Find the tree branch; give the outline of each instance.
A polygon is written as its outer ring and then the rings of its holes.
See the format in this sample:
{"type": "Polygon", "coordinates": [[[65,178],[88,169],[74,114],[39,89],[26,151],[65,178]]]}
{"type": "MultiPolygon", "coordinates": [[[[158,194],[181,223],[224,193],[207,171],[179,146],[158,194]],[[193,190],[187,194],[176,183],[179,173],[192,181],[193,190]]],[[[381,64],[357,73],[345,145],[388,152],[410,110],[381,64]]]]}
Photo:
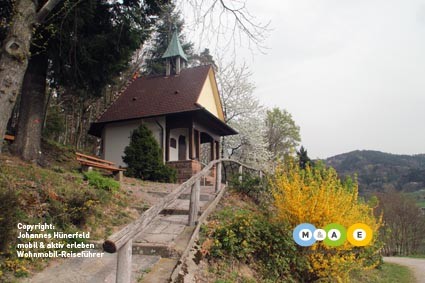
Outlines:
{"type": "Polygon", "coordinates": [[[38,23],[42,23],[50,12],[54,9],[56,5],[60,3],[63,0],[48,0],[42,8],[38,11],[36,16],[36,20],[38,23]]]}

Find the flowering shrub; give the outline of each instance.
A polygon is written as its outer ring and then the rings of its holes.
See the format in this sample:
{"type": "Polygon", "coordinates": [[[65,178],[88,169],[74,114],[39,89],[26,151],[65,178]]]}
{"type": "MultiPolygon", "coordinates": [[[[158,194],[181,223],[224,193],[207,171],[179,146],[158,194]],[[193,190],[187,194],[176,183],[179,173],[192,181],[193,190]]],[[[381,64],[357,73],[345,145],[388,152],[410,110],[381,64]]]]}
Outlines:
{"type": "Polygon", "coordinates": [[[331,168],[326,168],[320,164],[314,167],[307,167],[304,171],[292,162],[278,168],[271,182],[277,219],[283,223],[289,223],[292,229],[302,223],[311,223],[317,228],[322,228],[331,223],[338,223],[347,228],[356,223],[364,223],[373,229],[374,238],[369,246],[359,248],[352,246],[347,240],[343,245],[336,247],[329,247],[319,242],[307,248],[299,248],[305,255],[310,263],[309,280],[324,280],[328,282],[337,282],[347,280],[348,274],[352,269],[362,269],[374,267],[381,262],[378,253],[380,245],[376,240],[381,221],[373,216],[373,208],[358,198],[358,187],[356,182],[350,179],[343,182],[339,179],[335,170],[331,168]]]}
{"type": "Polygon", "coordinates": [[[207,237],[202,246],[202,253],[211,258],[232,258],[254,266],[262,275],[264,279],[271,280],[271,282],[298,282],[302,276],[301,274],[307,269],[306,262],[303,258],[299,257],[289,229],[279,223],[270,221],[269,217],[260,212],[256,212],[245,209],[226,208],[218,213],[214,219],[210,221],[204,229],[207,237]]]}

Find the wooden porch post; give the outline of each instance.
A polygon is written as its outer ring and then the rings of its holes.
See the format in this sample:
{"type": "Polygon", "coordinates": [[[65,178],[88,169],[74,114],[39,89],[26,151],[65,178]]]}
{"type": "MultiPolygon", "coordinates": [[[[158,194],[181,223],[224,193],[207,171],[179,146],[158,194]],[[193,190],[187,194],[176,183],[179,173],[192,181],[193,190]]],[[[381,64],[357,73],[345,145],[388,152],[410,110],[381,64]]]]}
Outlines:
{"type": "Polygon", "coordinates": [[[189,159],[192,160],[194,159],[194,131],[193,127],[189,127],[188,129],[189,133],[189,159]]]}
{"type": "Polygon", "coordinates": [[[165,151],[166,155],[165,156],[165,160],[167,163],[170,159],[170,128],[168,127],[166,127],[166,136],[165,151]]]}
{"type": "Polygon", "coordinates": [[[214,142],[217,144],[215,144],[216,148],[216,159],[220,159],[220,142],[218,141],[214,142]]]}
{"type": "Polygon", "coordinates": [[[215,142],[213,139],[210,143],[210,148],[211,152],[210,157],[211,157],[211,161],[216,159],[215,156],[215,142]]]}
{"type": "Polygon", "coordinates": [[[200,132],[197,130],[195,130],[195,147],[196,157],[199,161],[200,159],[200,132]]]}

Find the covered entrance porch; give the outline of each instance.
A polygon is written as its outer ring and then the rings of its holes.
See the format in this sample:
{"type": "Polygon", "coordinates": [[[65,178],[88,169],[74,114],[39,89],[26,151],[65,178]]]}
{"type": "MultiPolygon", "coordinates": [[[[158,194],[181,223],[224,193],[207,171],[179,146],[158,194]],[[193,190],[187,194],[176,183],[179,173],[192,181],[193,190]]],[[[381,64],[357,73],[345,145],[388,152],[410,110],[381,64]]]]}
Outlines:
{"type": "MultiPolygon", "coordinates": [[[[201,161],[208,162],[220,158],[220,137],[225,135],[234,134],[234,130],[229,127],[210,113],[204,110],[198,110],[196,111],[167,115],[166,118],[165,141],[165,162],[170,166],[177,170],[177,181],[181,183],[187,180],[195,174],[201,171],[202,165],[201,161]],[[204,152],[206,147],[209,152],[204,152]],[[207,147],[201,145],[208,145],[207,147]]],[[[212,177],[215,177],[215,170],[212,170],[212,177]]]]}

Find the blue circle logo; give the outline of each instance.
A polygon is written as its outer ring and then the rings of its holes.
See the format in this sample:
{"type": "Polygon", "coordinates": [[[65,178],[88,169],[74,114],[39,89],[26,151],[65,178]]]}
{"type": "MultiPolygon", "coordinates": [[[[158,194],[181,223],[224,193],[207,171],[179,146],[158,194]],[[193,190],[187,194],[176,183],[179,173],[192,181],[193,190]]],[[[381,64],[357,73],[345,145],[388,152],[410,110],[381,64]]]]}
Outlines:
{"type": "Polygon", "coordinates": [[[315,226],[309,223],[303,223],[299,225],[294,228],[293,233],[293,238],[296,243],[301,246],[307,247],[312,245],[316,242],[316,238],[314,236],[314,231],[316,230],[315,226]]]}

